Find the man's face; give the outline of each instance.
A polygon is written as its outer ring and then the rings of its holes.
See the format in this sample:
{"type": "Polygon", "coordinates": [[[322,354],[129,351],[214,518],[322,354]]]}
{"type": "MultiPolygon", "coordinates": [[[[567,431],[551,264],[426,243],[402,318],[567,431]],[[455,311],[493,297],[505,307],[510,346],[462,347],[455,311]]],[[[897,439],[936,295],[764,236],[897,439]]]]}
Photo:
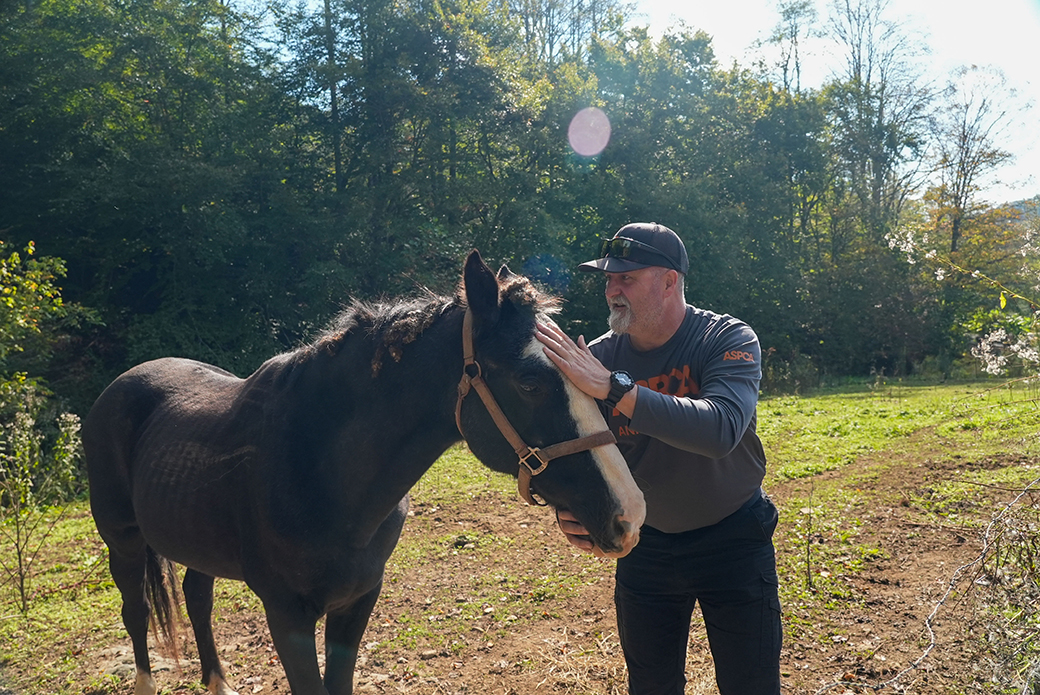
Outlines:
{"type": "Polygon", "coordinates": [[[668,271],[664,268],[649,267],[621,273],[605,273],[607,279],[605,294],[610,311],[609,326],[615,333],[630,333],[638,335],[653,330],[663,313],[663,292],[664,286],[663,275],[668,271]]]}

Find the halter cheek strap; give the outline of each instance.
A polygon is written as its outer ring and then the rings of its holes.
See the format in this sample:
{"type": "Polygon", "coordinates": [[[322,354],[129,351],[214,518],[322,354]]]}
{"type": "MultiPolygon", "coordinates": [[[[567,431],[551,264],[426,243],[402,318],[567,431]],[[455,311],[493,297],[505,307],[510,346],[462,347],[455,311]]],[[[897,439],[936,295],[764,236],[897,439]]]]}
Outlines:
{"type": "Polygon", "coordinates": [[[542,448],[528,446],[509,421],[495,399],[482,375],[482,370],[475,358],[472,330],[472,312],[467,308],[463,323],[463,373],[458,386],[458,397],[455,411],[456,423],[460,433],[465,437],[461,422],[461,411],[463,400],[474,389],[501,433],[514,450],[519,460],[518,491],[522,499],[532,505],[545,506],[543,502],[537,501],[529,489],[532,477],[544,472],[553,459],[616,443],[616,439],[610,431],[606,430],[590,435],[569,440],[542,448]],[[535,458],[536,466],[530,460],[535,458]]]}

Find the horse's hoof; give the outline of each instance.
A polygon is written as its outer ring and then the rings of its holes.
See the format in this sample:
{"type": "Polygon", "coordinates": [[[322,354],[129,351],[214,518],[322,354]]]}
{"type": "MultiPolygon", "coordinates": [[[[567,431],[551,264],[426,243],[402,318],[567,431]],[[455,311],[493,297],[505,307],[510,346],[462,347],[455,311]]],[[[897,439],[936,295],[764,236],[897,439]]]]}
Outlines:
{"type": "Polygon", "coordinates": [[[209,682],[208,689],[212,695],[238,695],[238,693],[230,688],[225,680],[217,676],[213,676],[209,682]]]}
{"type": "Polygon", "coordinates": [[[134,695],[155,695],[157,691],[156,684],[151,674],[138,668],[137,673],[134,691],[134,695]]]}

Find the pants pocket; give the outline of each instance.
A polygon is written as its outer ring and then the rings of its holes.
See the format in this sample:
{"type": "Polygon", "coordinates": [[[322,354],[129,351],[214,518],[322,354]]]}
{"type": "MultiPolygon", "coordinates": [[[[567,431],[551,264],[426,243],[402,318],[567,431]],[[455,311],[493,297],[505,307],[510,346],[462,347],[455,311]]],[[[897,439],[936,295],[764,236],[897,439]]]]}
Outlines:
{"type": "Polygon", "coordinates": [[[764,668],[779,668],[779,661],[782,644],[782,632],[781,609],[778,593],[778,577],[776,573],[762,573],[764,597],[762,605],[762,619],[761,632],[762,638],[759,659],[760,666],[764,668]]]}
{"type": "Polygon", "coordinates": [[[763,494],[761,498],[750,508],[761,528],[764,540],[770,540],[774,533],[778,523],[778,511],[775,505],[769,497],[763,494]]]}

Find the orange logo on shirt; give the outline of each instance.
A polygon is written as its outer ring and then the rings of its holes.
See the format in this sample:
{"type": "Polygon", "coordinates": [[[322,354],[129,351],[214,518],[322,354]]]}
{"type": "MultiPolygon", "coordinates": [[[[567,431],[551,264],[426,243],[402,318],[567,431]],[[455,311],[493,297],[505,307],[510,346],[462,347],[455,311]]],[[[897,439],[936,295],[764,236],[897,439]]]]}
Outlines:
{"type": "Polygon", "coordinates": [[[743,351],[733,350],[735,351],[729,351],[725,353],[723,359],[724,361],[731,360],[754,362],[754,357],[752,353],[743,351]]]}
{"type": "MultiPolygon", "coordinates": [[[[690,368],[687,364],[681,371],[673,368],[669,374],[663,374],[644,380],[637,380],[637,384],[658,392],[678,397],[695,396],[699,394],[699,387],[690,374],[690,368]]],[[[635,430],[622,426],[620,436],[639,434],[635,430]]],[[[615,408],[612,413],[614,417],[621,415],[620,411],[615,408]]]]}
{"type": "Polygon", "coordinates": [[[663,374],[638,383],[658,392],[679,397],[683,397],[699,394],[699,388],[695,381],[691,378],[689,365],[685,365],[682,370],[674,369],[668,374],[663,374]]]}

